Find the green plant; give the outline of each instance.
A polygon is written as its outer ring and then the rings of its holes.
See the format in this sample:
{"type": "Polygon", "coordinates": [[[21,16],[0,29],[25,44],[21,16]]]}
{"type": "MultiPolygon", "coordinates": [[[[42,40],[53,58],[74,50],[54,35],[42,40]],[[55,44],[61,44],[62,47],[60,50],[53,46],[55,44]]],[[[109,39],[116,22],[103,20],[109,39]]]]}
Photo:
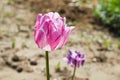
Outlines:
{"type": "Polygon", "coordinates": [[[13,0],[8,0],[8,4],[12,4],[13,2],[13,0]]]}
{"type": "Polygon", "coordinates": [[[120,36],[118,39],[118,49],[120,49],[120,36]]]}
{"type": "Polygon", "coordinates": [[[112,44],[110,40],[109,39],[105,39],[103,43],[103,45],[107,50],[111,50],[112,48],[112,44]]]}
{"type": "Polygon", "coordinates": [[[57,68],[55,69],[60,69],[60,62],[58,62],[55,67],[57,68]]]}
{"type": "Polygon", "coordinates": [[[120,44],[119,42],[118,47],[120,50],[120,44]]]}
{"type": "Polygon", "coordinates": [[[13,40],[11,44],[12,48],[15,48],[16,44],[15,40],[14,42],[13,40]]]}
{"type": "Polygon", "coordinates": [[[55,71],[57,72],[61,72],[61,65],[59,61],[55,66],[55,71]]]}
{"type": "Polygon", "coordinates": [[[94,11],[96,16],[101,20],[103,24],[105,24],[109,26],[116,31],[119,31],[120,29],[120,0],[99,0],[99,4],[97,6],[94,11]]]}

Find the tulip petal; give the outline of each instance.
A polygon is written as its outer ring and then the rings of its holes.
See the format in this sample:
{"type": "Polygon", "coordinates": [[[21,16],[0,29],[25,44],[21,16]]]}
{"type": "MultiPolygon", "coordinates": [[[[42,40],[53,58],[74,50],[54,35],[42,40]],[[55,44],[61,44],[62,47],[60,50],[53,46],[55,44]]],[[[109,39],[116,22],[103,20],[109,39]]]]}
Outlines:
{"type": "Polygon", "coordinates": [[[64,43],[62,45],[62,46],[67,42],[68,38],[69,35],[71,31],[74,27],[66,27],[65,30],[64,37],[63,35],[64,39],[63,37],[64,41],[63,39],[64,43]]]}
{"type": "Polygon", "coordinates": [[[44,24],[47,20],[47,23],[50,19],[50,17],[45,15],[41,17],[40,23],[42,26],[43,28],[44,26],[44,24]]]}
{"type": "Polygon", "coordinates": [[[60,18],[60,15],[56,12],[55,11],[53,18],[55,19],[60,18]]]}
{"type": "Polygon", "coordinates": [[[38,14],[35,26],[36,30],[37,29],[40,27],[40,23],[39,23],[42,16],[42,14],[38,14]]]}
{"type": "Polygon", "coordinates": [[[69,35],[71,31],[74,27],[66,27],[65,31],[63,31],[63,34],[61,39],[57,47],[58,48],[60,48],[67,42],[69,35]]]}
{"type": "Polygon", "coordinates": [[[61,37],[59,32],[56,31],[51,33],[49,43],[51,47],[51,50],[54,50],[59,43],[60,41],[60,37],[61,37]]]}
{"type": "Polygon", "coordinates": [[[43,48],[46,44],[45,33],[41,30],[37,30],[35,36],[35,40],[38,45],[38,47],[43,48]]]}
{"type": "Polygon", "coordinates": [[[49,14],[45,14],[48,16],[52,19],[53,19],[54,13],[52,12],[47,13],[49,14]]]}
{"type": "Polygon", "coordinates": [[[55,30],[54,26],[55,28],[55,26],[51,20],[49,23],[49,34],[47,36],[47,41],[51,48],[51,50],[54,50],[59,43],[60,42],[61,34],[58,30],[55,30]],[[51,28],[50,29],[50,27],[51,27],[51,28]]]}

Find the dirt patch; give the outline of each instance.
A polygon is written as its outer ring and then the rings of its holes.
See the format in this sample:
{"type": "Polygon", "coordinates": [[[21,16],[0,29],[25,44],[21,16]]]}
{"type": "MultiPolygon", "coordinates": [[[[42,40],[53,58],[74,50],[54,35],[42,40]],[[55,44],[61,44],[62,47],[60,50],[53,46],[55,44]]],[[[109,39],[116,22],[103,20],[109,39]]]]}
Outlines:
{"type": "Polygon", "coordinates": [[[50,66],[51,80],[70,80],[70,78],[72,74],[73,68],[72,68],[65,63],[62,59],[66,54],[68,49],[77,49],[82,52],[86,53],[86,62],[84,66],[78,69],[77,68],[76,76],[76,80],[101,80],[101,76],[103,80],[119,80],[120,78],[119,76],[120,72],[119,68],[120,66],[120,60],[119,56],[120,51],[118,47],[118,42],[115,38],[111,37],[107,30],[104,30],[98,26],[102,26],[97,24],[92,14],[92,8],[88,7],[80,7],[77,2],[73,2],[70,0],[53,0],[49,1],[37,0],[36,1],[32,0],[16,0],[12,2],[8,2],[9,0],[8,1],[2,0],[0,4],[0,13],[2,12],[1,18],[0,21],[0,71],[0,79],[3,80],[11,80],[9,79],[16,80],[44,80],[46,79],[45,68],[45,59],[44,51],[38,48],[35,43],[33,39],[33,33],[35,21],[36,17],[39,12],[41,13],[45,13],[51,11],[55,11],[59,12],[62,16],[66,16],[68,25],[75,25],[75,29],[73,30],[67,43],[63,48],[52,52],[51,51],[49,55],[50,57],[50,66]],[[60,69],[56,71],[56,64],[57,64],[60,63],[60,69]]]}

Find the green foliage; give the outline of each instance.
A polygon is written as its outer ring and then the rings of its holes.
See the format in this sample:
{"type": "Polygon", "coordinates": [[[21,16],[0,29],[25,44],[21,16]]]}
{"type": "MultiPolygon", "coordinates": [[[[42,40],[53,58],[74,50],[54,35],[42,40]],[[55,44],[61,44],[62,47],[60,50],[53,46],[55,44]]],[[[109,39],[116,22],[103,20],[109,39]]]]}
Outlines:
{"type": "Polygon", "coordinates": [[[120,38],[118,38],[118,42],[119,40],[118,45],[118,49],[120,49],[120,38]]]}
{"type": "Polygon", "coordinates": [[[13,0],[8,0],[8,4],[12,4],[13,2],[13,0]]]}
{"type": "Polygon", "coordinates": [[[113,28],[118,31],[119,29],[120,31],[120,0],[99,0],[99,4],[97,6],[94,11],[95,11],[95,15],[99,17],[99,18],[103,23],[108,25],[112,27],[113,28]]]}
{"type": "Polygon", "coordinates": [[[16,43],[14,40],[11,45],[13,49],[14,47],[15,49],[16,43]]]}
{"type": "Polygon", "coordinates": [[[60,62],[58,62],[55,66],[55,71],[57,72],[61,72],[61,70],[60,65],[61,67],[60,62]]]}
{"type": "Polygon", "coordinates": [[[104,39],[104,43],[103,43],[105,47],[109,47],[110,42],[109,41],[107,38],[105,41],[104,39]]]}
{"type": "Polygon", "coordinates": [[[56,69],[60,69],[60,63],[59,61],[56,65],[56,69]]]}
{"type": "Polygon", "coordinates": [[[119,41],[118,47],[120,50],[120,43],[119,41]]]}
{"type": "Polygon", "coordinates": [[[107,50],[111,50],[112,48],[112,44],[110,40],[109,39],[105,39],[103,43],[103,45],[107,50]]]}

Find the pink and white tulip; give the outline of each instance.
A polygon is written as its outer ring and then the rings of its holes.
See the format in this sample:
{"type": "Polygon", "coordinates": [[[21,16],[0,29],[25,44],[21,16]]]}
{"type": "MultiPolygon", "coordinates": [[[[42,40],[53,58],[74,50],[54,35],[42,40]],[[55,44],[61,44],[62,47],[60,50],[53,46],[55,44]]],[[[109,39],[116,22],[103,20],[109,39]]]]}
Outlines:
{"type": "Polygon", "coordinates": [[[54,12],[50,12],[48,13],[43,15],[41,14],[38,15],[35,26],[34,33],[34,39],[39,48],[43,49],[47,51],[52,51],[58,48],[60,48],[67,42],[68,38],[69,35],[71,31],[74,27],[67,27],[66,23],[66,19],[61,17],[60,16],[57,12],[53,13],[54,12]]]}

